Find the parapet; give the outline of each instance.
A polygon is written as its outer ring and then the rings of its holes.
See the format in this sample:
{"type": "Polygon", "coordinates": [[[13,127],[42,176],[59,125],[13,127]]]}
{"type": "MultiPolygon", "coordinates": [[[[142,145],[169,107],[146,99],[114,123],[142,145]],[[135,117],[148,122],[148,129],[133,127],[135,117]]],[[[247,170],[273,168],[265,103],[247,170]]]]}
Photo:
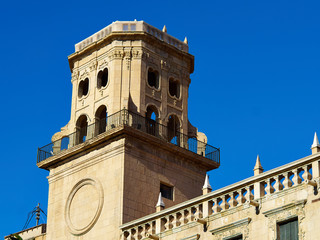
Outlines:
{"type": "Polygon", "coordinates": [[[113,33],[134,33],[143,32],[152,35],[160,40],[169,44],[184,52],[188,52],[188,43],[181,41],[174,37],[166,33],[166,28],[162,31],[150,25],[143,21],[134,21],[116,21],[99,31],[95,33],[89,37],[76,44],[75,45],[75,52],[81,51],[88,46],[108,36],[113,33]]]}

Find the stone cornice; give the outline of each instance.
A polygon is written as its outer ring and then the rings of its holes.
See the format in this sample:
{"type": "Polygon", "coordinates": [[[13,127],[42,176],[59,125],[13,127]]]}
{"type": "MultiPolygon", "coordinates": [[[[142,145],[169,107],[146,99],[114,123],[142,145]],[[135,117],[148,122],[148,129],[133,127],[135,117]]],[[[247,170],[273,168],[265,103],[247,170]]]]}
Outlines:
{"type": "Polygon", "coordinates": [[[249,217],[238,221],[236,221],[230,224],[225,225],[221,227],[220,227],[217,228],[209,231],[213,234],[217,234],[224,231],[234,228],[244,225],[248,225],[250,223],[251,219],[251,217],[250,219],[249,217]]]}
{"type": "Polygon", "coordinates": [[[79,51],[72,54],[68,57],[70,69],[73,70],[74,66],[74,62],[75,62],[87,55],[90,54],[106,45],[111,44],[115,40],[121,41],[132,40],[132,41],[137,40],[141,40],[167,52],[168,52],[173,56],[184,60],[188,62],[189,68],[188,70],[191,74],[194,70],[194,56],[186,52],[182,51],[167,43],[158,39],[150,34],[143,32],[114,32],[100,40],[92,43],[85,48],[79,51]]]}
{"type": "Polygon", "coordinates": [[[266,211],[261,214],[263,214],[267,217],[268,217],[283,211],[294,208],[298,206],[299,206],[303,207],[306,203],[307,201],[308,200],[304,199],[302,200],[285,205],[277,208],[266,211]]]}

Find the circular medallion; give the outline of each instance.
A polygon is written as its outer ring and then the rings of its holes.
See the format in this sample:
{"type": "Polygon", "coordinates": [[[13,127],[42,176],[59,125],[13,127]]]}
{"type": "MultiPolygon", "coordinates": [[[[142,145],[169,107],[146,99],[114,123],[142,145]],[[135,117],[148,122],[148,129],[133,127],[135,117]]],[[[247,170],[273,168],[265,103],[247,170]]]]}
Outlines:
{"type": "Polygon", "coordinates": [[[80,235],[85,233],[91,229],[94,225],[99,217],[102,209],[103,203],[103,191],[102,187],[100,183],[90,178],[87,178],[80,181],[74,186],[69,195],[67,199],[65,211],[65,216],[66,222],[70,232],[75,235],[80,235]]]}

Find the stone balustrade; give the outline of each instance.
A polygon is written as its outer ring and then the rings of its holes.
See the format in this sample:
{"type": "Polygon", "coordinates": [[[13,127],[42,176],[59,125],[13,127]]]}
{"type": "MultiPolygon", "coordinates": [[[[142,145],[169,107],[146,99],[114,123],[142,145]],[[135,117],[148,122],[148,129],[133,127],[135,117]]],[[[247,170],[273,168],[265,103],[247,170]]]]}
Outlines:
{"type": "Polygon", "coordinates": [[[203,224],[216,214],[240,206],[259,209],[265,200],[275,195],[279,196],[281,193],[285,194],[288,189],[301,186],[307,183],[315,188],[319,187],[319,165],[320,153],[303,158],[291,163],[260,174],[215,191],[206,194],[166,209],[122,225],[121,227],[123,240],[136,240],[145,238],[150,239],[157,239],[168,231],[175,231],[174,229],[179,228],[191,223],[198,223],[203,224]]]}
{"type": "Polygon", "coordinates": [[[75,51],[77,52],[83,49],[91,44],[100,40],[112,33],[119,32],[145,32],[152,35],[157,38],[183,51],[188,52],[188,44],[175,38],[171,36],[165,32],[158,29],[150,25],[143,21],[116,21],[99,31],[87,38],[76,44],[75,45],[75,51]]]}

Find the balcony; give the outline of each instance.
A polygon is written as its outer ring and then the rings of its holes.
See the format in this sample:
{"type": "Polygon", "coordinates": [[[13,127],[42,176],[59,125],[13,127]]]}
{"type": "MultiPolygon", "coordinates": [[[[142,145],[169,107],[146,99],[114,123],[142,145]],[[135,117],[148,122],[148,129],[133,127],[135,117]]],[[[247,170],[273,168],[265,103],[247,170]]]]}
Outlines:
{"type": "Polygon", "coordinates": [[[220,164],[220,149],[203,142],[199,141],[195,138],[192,138],[178,131],[173,130],[164,125],[160,124],[155,121],[124,109],[116,113],[98,121],[93,124],[80,127],[75,132],[56,141],[46,145],[38,149],[37,158],[37,163],[38,163],[67,149],[69,149],[77,145],[94,138],[103,133],[114,131],[115,128],[122,126],[127,126],[156,137],[157,138],[188,150],[220,164]]]}

